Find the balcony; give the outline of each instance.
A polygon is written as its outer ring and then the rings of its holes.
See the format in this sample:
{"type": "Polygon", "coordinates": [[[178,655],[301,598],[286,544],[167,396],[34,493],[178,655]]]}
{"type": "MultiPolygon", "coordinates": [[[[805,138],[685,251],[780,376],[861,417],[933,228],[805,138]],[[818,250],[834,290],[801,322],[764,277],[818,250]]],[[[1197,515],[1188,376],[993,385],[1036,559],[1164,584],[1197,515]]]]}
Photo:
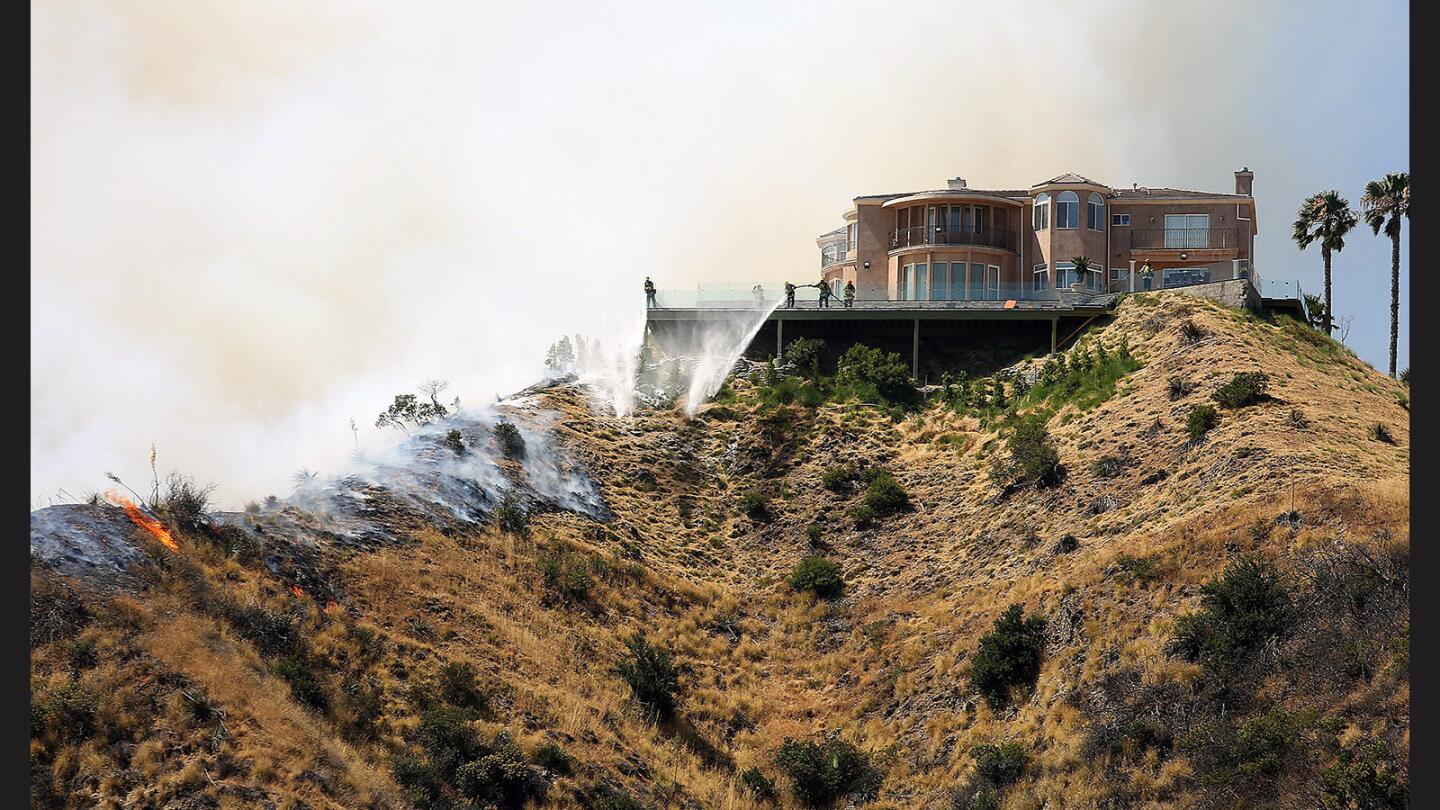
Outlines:
{"type": "Polygon", "coordinates": [[[1155,228],[1153,229],[1132,229],[1131,234],[1131,248],[1146,250],[1211,250],[1230,251],[1239,250],[1239,230],[1234,228],[1155,228]]]}
{"type": "Polygon", "coordinates": [[[936,227],[920,226],[898,229],[892,232],[890,250],[924,246],[977,246],[998,248],[1014,252],[1016,248],[1016,235],[1014,231],[995,229],[977,230],[965,229],[945,229],[936,227]]]}
{"type": "Polygon", "coordinates": [[[838,254],[822,254],[821,270],[823,270],[835,265],[842,264],[853,261],[853,257],[843,251],[838,254]]]}

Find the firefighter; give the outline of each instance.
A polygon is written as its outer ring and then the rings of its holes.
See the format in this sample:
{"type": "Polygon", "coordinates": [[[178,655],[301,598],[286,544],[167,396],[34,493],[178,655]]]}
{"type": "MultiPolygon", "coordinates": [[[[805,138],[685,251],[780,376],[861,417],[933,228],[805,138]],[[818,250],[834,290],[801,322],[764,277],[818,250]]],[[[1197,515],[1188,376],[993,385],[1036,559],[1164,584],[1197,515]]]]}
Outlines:
{"type": "Polygon", "coordinates": [[[657,308],[656,297],[656,289],[651,279],[647,276],[644,283],[644,287],[646,299],[647,308],[657,308]]]}
{"type": "Polygon", "coordinates": [[[755,306],[758,308],[763,308],[764,304],[764,292],[761,284],[756,283],[752,289],[752,293],[755,306]]]}
{"type": "Polygon", "coordinates": [[[819,300],[818,307],[829,308],[829,299],[833,296],[833,291],[831,287],[823,278],[816,286],[819,292],[819,300]]]}
{"type": "Polygon", "coordinates": [[[844,308],[853,308],[853,304],[856,292],[856,288],[853,281],[847,281],[846,285],[843,291],[843,304],[844,308]]]}
{"type": "Polygon", "coordinates": [[[785,299],[785,308],[794,308],[795,302],[795,294],[796,286],[787,281],[784,283],[785,299]]]}

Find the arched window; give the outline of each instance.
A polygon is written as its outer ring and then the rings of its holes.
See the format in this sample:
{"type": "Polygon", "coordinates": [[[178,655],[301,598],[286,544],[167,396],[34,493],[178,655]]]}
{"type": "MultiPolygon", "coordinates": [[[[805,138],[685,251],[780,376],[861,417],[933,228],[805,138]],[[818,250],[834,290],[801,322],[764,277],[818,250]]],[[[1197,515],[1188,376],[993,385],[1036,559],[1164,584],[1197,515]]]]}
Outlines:
{"type": "Polygon", "coordinates": [[[1048,229],[1049,197],[1048,193],[1041,193],[1036,197],[1034,209],[1034,231],[1043,231],[1048,229]]]}
{"type": "Polygon", "coordinates": [[[1097,193],[1090,193],[1087,204],[1087,227],[1093,230],[1104,230],[1104,205],[1103,198],[1097,193]]]}
{"type": "Polygon", "coordinates": [[[1078,212],[1078,195],[1072,191],[1065,191],[1058,194],[1056,210],[1056,229],[1072,229],[1077,228],[1079,219],[1078,212]]]}

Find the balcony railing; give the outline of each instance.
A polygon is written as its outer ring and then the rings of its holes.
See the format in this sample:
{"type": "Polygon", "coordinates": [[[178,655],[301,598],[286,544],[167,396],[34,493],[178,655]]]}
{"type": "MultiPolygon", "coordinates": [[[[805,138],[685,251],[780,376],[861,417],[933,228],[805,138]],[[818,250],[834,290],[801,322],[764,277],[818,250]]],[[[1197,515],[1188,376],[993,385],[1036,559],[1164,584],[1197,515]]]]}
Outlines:
{"type": "Polygon", "coordinates": [[[995,247],[1015,252],[1016,236],[1014,231],[995,229],[974,230],[970,229],[948,229],[924,226],[897,229],[892,233],[891,250],[919,246],[982,246],[995,247]]]}
{"type": "Polygon", "coordinates": [[[822,270],[831,266],[844,263],[852,260],[848,253],[837,255],[826,255],[822,254],[822,259],[821,266],[822,270]]]}
{"type": "Polygon", "coordinates": [[[1239,229],[1229,228],[1158,228],[1156,229],[1132,229],[1131,234],[1131,249],[1157,249],[1178,250],[1201,249],[1236,249],[1239,245],[1239,229]]]}

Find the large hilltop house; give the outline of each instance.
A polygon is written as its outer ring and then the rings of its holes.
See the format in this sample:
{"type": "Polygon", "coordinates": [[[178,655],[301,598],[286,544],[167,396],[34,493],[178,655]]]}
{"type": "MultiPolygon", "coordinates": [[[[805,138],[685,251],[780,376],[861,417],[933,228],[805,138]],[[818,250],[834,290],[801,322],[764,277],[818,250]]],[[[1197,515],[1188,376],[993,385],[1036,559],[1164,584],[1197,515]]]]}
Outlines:
{"type": "Polygon", "coordinates": [[[860,300],[975,300],[1054,299],[1060,289],[1103,293],[1139,291],[1251,277],[1254,238],[1257,232],[1251,170],[1236,171],[1234,194],[1155,187],[1113,188],[1069,172],[1023,190],[973,190],[958,176],[943,189],[859,196],[842,216],[846,224],[818,238],[823,278],[839,291],[847,281],[855,282],[860,300]],[[1088,258],[1089,268],[1077,269],[1075,257],[1088,258]]]}

